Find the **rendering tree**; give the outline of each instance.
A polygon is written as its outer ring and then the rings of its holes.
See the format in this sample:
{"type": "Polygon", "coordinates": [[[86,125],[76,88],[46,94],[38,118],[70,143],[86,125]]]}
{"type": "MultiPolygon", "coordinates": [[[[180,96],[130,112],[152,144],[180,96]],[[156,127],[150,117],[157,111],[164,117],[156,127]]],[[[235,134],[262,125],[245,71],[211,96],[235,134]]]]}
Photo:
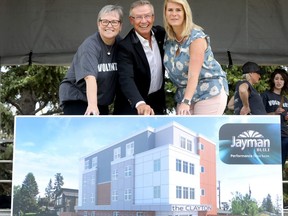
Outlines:
{"type": "Polygon", "coordinates": [[[54,199],[58,193],[59,193],[61,189],[64,184],[64,179],[62,175],[60,174],[62,173],[57,173],[55,174],[54,189],[53,187],[54,191],[54,199]]]}
{"type": "Polygon", "coordinates": [[[47,201],[47,205],[46,207],[48,208],[50,204],[53,199],[53,193],[54,191],[52,183],[52,179],[50,179],[48,184],[46,188],[45,189],[45,197],[47,201]]]}
{"type": "Polygon", "coordinates": [[[38,186],[34,176],[33,173],[28,173],[25,178],[23,182],[21,187],[19,186],[14,187],[14,194],[13,201],[14,199],[13,208],[13,215],[21,213],[34,213],[38,211],[37,199],[37,195],[39,194],[38,186]]]}
{"type": "Polygon", "coordinates": [[[258,211],[258,207],[257,202],[250,197],[250,194],[246,194],[244,197],[240,192],[236,192],[233,197],[231,203],[231,210],[233,215],[246,215],[253,216],[257,215],[258,211]]]}
{"type": "Polygon", "coordinates": [[[275,210],[271,199],[271,195],[269,193],[266,198],[263,199],[261,208],[266,211],[269,212],[274,213],[275,210]]]}

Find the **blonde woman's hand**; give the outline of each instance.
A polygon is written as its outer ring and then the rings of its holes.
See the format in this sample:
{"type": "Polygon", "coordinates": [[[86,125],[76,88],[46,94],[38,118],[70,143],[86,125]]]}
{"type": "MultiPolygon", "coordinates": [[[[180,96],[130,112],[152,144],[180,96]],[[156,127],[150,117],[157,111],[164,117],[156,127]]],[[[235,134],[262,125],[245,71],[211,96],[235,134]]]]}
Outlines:
{"type": "Polygon", "coordinates": [[[183,103],[182,103],[178,105],[176,114],[179,115],[191,115],[190,110],[190,105],[183,103]]]}

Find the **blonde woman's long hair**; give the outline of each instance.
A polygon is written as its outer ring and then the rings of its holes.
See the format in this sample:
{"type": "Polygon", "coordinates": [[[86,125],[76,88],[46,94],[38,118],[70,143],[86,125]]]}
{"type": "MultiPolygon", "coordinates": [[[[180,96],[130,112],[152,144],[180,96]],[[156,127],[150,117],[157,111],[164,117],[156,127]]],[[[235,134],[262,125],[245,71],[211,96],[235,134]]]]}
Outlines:
{"type": "Polygon", "coordinates": [[[191,9],[189,3],[188,4],[187,0],[166,0],[164,1],[163,14],[163,19],[164,27],[166,31],[168,38],[174,40],[175,38],[175,34],[171,25],[168,24],[166,17],[166,12],[167,4],[168,2],[172,3],[176,3],[181,4],[184,11],[184,24],[183,22],[184,27],[182,32],[180,36],[185,37],[191,34],[191,31],[195,28],[202,30],[204,29],[193,22],[193,18],[191,9]]]}

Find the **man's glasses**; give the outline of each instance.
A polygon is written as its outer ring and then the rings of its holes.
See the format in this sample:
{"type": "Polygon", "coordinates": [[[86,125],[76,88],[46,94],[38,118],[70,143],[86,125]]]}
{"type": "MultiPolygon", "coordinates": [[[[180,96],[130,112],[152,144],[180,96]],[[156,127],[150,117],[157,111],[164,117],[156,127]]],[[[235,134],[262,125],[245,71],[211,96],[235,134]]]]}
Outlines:
{"type": "Polygon", "coordinates": [[[120,21],[118,20],[110,20],[112,21],[105,19],[100,19],[99,22],[104,26],[108,26],[111,22],[111,24],[113,27],[117,27],[120,23],[120,21]]]}
{"type": "Polygon", "coordinates": [[[146,20],[150,20],[151,19],[153,15],[151,14],[146,14],[148,15],[136,16],[129,16],[132,18],[137,21],[142,21],[144,19],[146,20]]]}

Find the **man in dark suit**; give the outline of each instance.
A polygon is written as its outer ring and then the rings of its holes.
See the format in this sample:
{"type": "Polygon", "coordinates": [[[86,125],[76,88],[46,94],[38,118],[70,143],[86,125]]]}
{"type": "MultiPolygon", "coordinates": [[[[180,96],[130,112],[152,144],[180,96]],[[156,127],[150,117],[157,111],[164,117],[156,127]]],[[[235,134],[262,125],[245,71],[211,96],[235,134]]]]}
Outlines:
{"type": "Polygon", "coordinates": [[[134,27],[121,42],[118,47],[117,62],[117,69],[119,77],[119,84],[114,105],[114,114],[117,115],[161,115],[165,114],[165,103],[164,80],[163,53],[163,45],[165,34],[165,30],[159,26],[153,26],[154,20],[154,9],[152,4],[146,0],[139,0],[131,4],[129,18],[130,22],[134,27]]]}

